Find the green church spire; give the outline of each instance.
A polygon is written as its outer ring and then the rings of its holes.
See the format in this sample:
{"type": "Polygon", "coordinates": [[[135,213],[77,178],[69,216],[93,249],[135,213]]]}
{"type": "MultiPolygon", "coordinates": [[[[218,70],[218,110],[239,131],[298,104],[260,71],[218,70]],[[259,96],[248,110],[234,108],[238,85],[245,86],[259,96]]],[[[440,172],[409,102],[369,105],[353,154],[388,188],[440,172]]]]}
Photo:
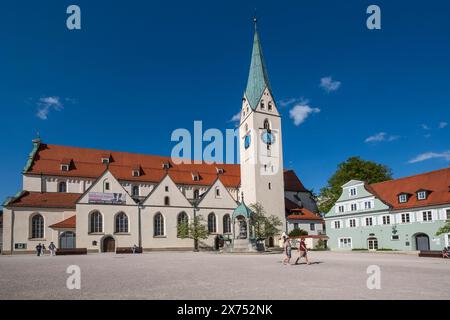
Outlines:
{"type": "Polygon", "coordinates": [[[269,80],[267,72],[265,65],[261,46],[259,37],[256,26],[257,22],[257,18],[254,18],[255,31],[254,36],[252,55],[250,68],[248,80],[246,89],[245,96],[249,103],[252,109],[256,109],[259,102],[265,89],[267,88],[271,91],[269,80]]]}

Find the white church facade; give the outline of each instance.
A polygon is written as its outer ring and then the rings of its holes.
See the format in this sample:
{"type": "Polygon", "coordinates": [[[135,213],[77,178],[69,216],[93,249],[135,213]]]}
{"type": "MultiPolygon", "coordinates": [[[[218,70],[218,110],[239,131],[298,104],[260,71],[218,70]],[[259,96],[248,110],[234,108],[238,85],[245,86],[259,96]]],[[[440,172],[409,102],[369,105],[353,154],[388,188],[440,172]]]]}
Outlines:
{"type": "MultiPolygon", "coordinates": [[[[281,120],[270,86],[258,34],[255,28],[252,58],[247,86],[242,102],[241,120],[239,127],[240,164],[199,164],[175,163],[168,157],[54,145],[45,143],[39,139],[33,140],[33,148],[23,172],[23,190],[3,203],[3,254],[33,252],[38,242],[48,246],[52,241],[59,249],[84,248],[89,252],[105,252],[137,246],[145,250],[192,250],[193,240],[179,238],[178,226],[198,215],[203,216],[210,236],[199,244],[201,248],[216,248],[218,236],[230,239],[234,243],[251,241],[251,229],[249,225],[251,213],[246,204],[261,203],[267,213],[278,216],[283,223],[280,233],[288,230],[285,202],[293,203],[314,213],[318,211],[312,194],[304,187],[293,170],[284,170],[283,163],[281,120]]],[[[272,245],[278,245],[278,236],[266,243],[272,245]]]]}

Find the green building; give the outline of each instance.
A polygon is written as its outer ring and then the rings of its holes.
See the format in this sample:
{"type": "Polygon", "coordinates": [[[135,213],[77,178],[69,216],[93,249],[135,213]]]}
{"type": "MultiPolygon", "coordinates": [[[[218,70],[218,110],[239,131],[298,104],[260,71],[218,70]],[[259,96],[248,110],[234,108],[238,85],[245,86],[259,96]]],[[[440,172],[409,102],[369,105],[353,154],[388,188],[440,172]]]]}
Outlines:
{"type": "Polygon", "coordinates": [[[362,181],[352,180],[342,186],[343,192],[331,210],[325,216],[327,234],[329,238],[328,247],[332,250],[370,249],[368,250],[389,249],[406,251],[423,250],[440,250],[450,245],[450,233],[436,236],[437,230],[450,220],[450,167],[445,169],[430,172],[422,174],[374,184],[368,184],[362,181]]]}

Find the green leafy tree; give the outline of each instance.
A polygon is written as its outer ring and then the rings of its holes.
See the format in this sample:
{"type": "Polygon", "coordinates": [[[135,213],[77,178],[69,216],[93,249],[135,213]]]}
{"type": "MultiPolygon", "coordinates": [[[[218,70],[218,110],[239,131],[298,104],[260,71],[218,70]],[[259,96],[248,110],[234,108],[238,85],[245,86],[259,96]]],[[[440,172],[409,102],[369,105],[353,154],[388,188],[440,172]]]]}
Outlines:
{"type": "Polygon", "coordinates": [[[177,230],[179,238],[184,239],[188,238],[194,240],[194,251],[198,251],[198,244],[199,240],[203,240],[208,238],[209,234],[207,227],[204,222],[204,218],[200,215],[196,215],[190,222],[184,222],[179,225],[177,230]]]}
{"type": "Polygon", "coordinates": [[[437,232],[436,231],[436,236],[438,236],[445,233],[450,233],[450,221],[448,221],[443,227],[439,228],[437,232]]]}
{"type": "Polygon", "coordinates": [[[369,161],[364,160],[359,157],[351,157],[344,162],[339,164],[337,170],[329,180],[327,186],[321,189],[320,193],[319,210],[325,213],[329,212],[340,196],[342,191],[341,186],[351,180],[359,180],[364,181],[369,184],[390,180],[392,179],[392,171],[388,166],[369,161]]]}
{"type": "Polygon", "coordinates": [[[252,218],[255,228],[255,236],[258,241],[263,240],[276,235],[280,233],[280,228],[282,225],[282,221],[277,216],[273,215],[267,216],[264,207],[259,203],[254,203],[249,206],[253,213],[252,218]]]}
{"type": "Polygon", "coordinates": [[[302,229],[294,229],[290,231],[288,235],[290,236],[288,237],[294,237],[308,235],[308,232],[302,229]]]}

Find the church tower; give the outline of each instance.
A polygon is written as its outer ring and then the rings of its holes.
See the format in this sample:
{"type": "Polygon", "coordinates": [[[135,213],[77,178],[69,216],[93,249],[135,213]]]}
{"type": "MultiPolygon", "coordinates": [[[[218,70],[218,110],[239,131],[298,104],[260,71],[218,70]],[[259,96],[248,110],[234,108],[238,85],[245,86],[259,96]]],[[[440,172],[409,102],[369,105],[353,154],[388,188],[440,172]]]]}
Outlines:
{"type": "Polygon", "coordinates": [[[246,204],[259,203],[264,207],[267,215],[277,215],[284,224],[280,228],[284,231],[286,225],[285,220],[284,182],[281,119],[271,89],[266,67],[264,62],[262,50],[255,19],[255,29],[250,69],[247,85],[242,102],[242,106],[239,130],[240,154],[241,186],[246,204]]]}

